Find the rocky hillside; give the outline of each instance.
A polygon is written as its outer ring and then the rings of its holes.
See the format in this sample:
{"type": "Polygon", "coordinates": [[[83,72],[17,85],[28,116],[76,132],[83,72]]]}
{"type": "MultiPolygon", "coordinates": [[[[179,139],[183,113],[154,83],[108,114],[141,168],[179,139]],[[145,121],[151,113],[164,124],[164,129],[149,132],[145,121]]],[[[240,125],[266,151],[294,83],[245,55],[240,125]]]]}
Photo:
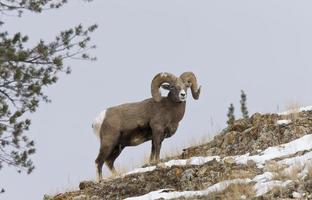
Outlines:
{"type": "Polygon", "coordinates": [[[150,199],[283,199],[287,198],[312,199],[312,106],[298,110],[277,114],[267,114],[263,115],[256,113],[247,120],[237,120],[232,126],[228,127],[208,143],[184,149],[181,155],[163,160],[157,166],[147,165],[112,179],[104,180],[100,183],[90,182],[81,182],[79,186],[80,190],[58,194],[53,197],[45,196],[44,199],[63,200],[84,200],[117,199],[137,200],[150,199]]]}

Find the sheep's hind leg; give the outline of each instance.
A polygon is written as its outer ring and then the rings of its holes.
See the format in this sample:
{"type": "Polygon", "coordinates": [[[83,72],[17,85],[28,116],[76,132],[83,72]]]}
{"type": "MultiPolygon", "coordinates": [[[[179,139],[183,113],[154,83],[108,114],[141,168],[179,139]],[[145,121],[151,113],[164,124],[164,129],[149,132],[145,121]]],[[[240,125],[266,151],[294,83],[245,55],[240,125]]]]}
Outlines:
{"type": "Polygon", "coordinates": [[[102,148],[100,148],[100,151],[95,161],[96,171],[96,181],[99,182],[100,182],[100,181],[102,178],[102,168],[104,161],[104,154],[102,148]]]}
{"type": "Polygon", "coordinates": [[[118,145],[117,145],[112,152],[108,157],[105,162],[107,166],[110,170],[113,175],[116,175],[117,173],[117,172],[114,166],[114,163],[117,158],[120,154],[124,148],[124,146],[118,145]]]}
{"type": "Polygon", "coordinates": [[[104,162],[108,160],[109,157],[112,152],[113,148],[116,144],[119,137],[118,134],[118,132],[114,131],[114,132],[110,130],[109,133],[111,133],[116,137],[110,137],[110,135],[104,135],[101,140],[101,145],[99,153],[95,161],[96,169],[96,179],[99,183],[102,178],[102,169],[104,162]]]}

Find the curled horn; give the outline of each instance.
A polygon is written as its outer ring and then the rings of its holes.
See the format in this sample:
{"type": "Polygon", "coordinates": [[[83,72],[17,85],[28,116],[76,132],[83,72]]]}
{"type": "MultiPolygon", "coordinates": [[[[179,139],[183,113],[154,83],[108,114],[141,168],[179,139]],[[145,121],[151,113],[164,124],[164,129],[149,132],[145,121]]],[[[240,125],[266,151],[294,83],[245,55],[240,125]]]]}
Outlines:
{"type": "Polygon", "coordinates": [[[164,83],[169,83],[171,85],[175,83],[176,79],[177,79],[175,75],[174,75],[170,73],[164,72],[156,75],[153,79],[151,85],[151,93],[153,98],[156,102],[160,102],[161,98],[161,94],[159,90],[160,86],[164,83]]]}
{"type": "Polygon", "coordinates": [[[199,88],[198,85],[196,77],[193,72],[183,72],[185,73],[181,74],[180,78],[182,79],[184,83],[187,83],[188,87],[191,87],[191,90],[193,98],[197,100],[199,97],[201,89],[201,85],[199,88]]]}

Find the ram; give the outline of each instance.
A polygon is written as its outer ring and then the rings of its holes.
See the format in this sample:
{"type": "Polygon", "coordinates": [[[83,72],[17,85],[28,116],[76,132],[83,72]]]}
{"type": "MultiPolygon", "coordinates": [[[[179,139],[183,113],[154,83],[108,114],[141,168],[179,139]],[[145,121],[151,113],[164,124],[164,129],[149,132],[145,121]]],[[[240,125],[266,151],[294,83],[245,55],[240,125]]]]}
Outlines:
{"type": "Polygon", "coordinates": [[[152,140],[152,145],[150,161],[154,163],[158,161],[162,142],[166,138],[171,137],[176,131],[180,122],[184,116],[187,96],[187,89],[191,88],[193,98],[197,100],[199,97],[201,87],[198,87],[196,76],[191,72],[185,72],[179,77],[167,72],[163,72],[156,75],[152,80],[151,87],[152,98],[147,99],[143,101],[134,103],[128,103],[109,108],[101,112],[99,116],[95,119],[92,125],[94,131],[100,140],[100,148],[99,153],[95,161],[96,165],[97,181],[102,180],[102,168],[104,161],[112,173],[116,173],[114,166],[114,162],[125,147],[138,145],[147,141],[152,140]],[[159,91],[160,87],[170,91],[166,97],[162,97],[159,91]]]}

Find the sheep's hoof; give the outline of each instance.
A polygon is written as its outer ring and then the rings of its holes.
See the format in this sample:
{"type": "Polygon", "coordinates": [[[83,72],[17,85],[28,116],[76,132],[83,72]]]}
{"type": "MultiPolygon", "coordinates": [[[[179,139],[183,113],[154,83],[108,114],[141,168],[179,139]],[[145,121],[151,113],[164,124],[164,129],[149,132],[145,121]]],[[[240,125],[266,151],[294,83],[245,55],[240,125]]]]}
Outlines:
{"type": "Polygon", "coordinates": [[[152,160],[148,163],[151,165],[157,165],[159,162],[159,160],[152,160]]]}
{"type": "Polygon", "coordinates": [[[98,183],[102,182],[101,181],[101,179],[97,178],[95,182],[98,183]]]}
{"type": "Polygon", "coordinates": [[[97,173],[96,180],[95,182],[100,183],[102,179],[102,175],[98,174],[97,173]]]}

